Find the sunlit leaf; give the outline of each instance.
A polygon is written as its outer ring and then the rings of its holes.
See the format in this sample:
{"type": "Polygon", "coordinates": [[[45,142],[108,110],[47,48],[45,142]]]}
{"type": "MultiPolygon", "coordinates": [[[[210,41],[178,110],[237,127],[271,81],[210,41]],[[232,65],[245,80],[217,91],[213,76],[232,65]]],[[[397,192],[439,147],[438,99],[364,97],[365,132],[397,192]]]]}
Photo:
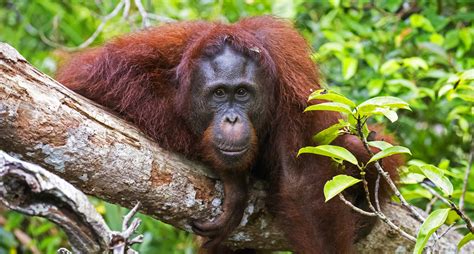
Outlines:
{"type": "Polygon", "coordinates": [[[313,137],[313,141],[320,145],[324,145],[329,144],[336,138],[341,134],[341,129],[350,126],[349,122],[342,121],[329,127],[321,131],[315,135],[313,137]]]}
{"type": "Polygon", "coordinates": [[[453,90],[454,86],[451,84],[447,84],[443,86],[439,89],[438,93],[438,97],[441,97],[450,91],[453,90]]]}
{"type": "Polygon", "coordinates": [[[358,60],[354,58],[348,57],[347,57],[343,59],[342,64],[342,70],[343,78],[346,80],[350,79],[356,72],[357,70],[358,64],[358,60]]]}
{"type": "Polygon", "coordinates": [[[369,146],[375,147],[381,149],[379,150],[383,150],[393,146],[393,145],[387,142],[383,141],[371,141],[367,143],[369,144],[369,146]]]}
{"type": "Polygon", "coordinates": [[[459,250],[466,244],[473,240],[474,240],[474,233],[473,235],[470,231],[470,233],[466,234],[460,241],[457,246],[458,251],[459,250]]]}
{"type": "Polygon", "coordinates": [[[413,91],[417,91],[418,89],[418,88],[413,81],[405,79],[391,79],[386,81],[386,84],[392,86],[402,86],[407,88],[413,91]]]}
{"type": "MultiPolygon", "coordinates": [[[[412,189],[414,190],[409,190],[403,191],[403,195],[406,200],[423,199],[431,200],[433,197],[433,196],[428,190],[424,189],[412,189]]],[[[406,183],[401,181],[400,183],[406,184],[410,184],[411,183],[406,183]]]]}
{"type": "Polygon", "coordinates": [[[419,14],[414,14],[410,16],[410,23],[412,27],[417,28],[421,28],[426,31],[429,32],[434,32],[434,28],[429,20],[423,16],[419,14]]]}
{"type": "Polygon", "coordinates": [[[467,27],[460,29],[459,33],[459,37],[463,43],[466,48],[466,49],[470,49],[472,42],[472,38],[474,35],[474,34],[471,34],[469,28],[465,28],[467,27]]]}
{"type": "Polygon", "coordinates": [[[345,175],[337,175],[330,180],[325,184],[324,189],[325,202],[329,201],[331,199],[346,189],[361,181],[360,179],[357,179],[351,176],[345,175]]]}
{"type": "Polygon", "coordinates": [[[465,71],[461,74],[460,79],[467,80],[474,80],[474,69],[470,69],[465,71]]]}
{"type": "Polygon", "coordinates": [[[445,46],[446,49],[450,49],[455,47],[459,44],[460,40],[459,35],[459,31],[456,29],[452,29],[446,33],[444,46],[445,46]]]}
{"type": "Polygon", "coordinates": [[[410,110],[408,103],[398,98],[389,96],[379,96],[381,97],[376,97],[368,100],[362,103],[356,107],[356,112],[360,115],[365,115],[369,116],[375,114],[383,114],[393,122],[398,119],[397,114],[391,109],[396,109],[401,108],[410,110]]]}
{"type": "Polygon", "coordinates": [[[347,161],[355,165],[358,165],[358,162],[356,158],[351,152],[346,149],[342,147],[331,145],[319,145],[321,146],[311,147],[304,147],[299,150],[298,155],[305,153],[316,154],[325,156],[330,157],[336,160],[336,161],[340,161],[342,160],[347,161]]]}
{"type": "Polygon", "coordinates": [[[407,58],[403,59],[403,64],[406,66],[411,68],[415,70],[422,69],[426,70],[428,69],[428,65],[424,59],[417,57],[409,57],[411,58],[407,58]]]}
{"type": "Polygon", "coordinates": [[[369,90],[369,96],[374,96],[378,94],[379,94],[382,89],[384,84],[384,80],[380,79],[372,79],[367,86],[367,87],[369,90]]]}
{"type": "Polygon", "coordinates": [[[434,33],[430,35],[430,42],[434,43],[438,45],[442,46],[444,42],[444,38],[441,34],[435,33],[434,33]]]}
{"type": "Polygon", "coordinates": [[[378,56],[375,54],[367,53],[364,58],[368,65],[374,69],[376,72],[379,69],[380,65],[380,56],[378,56]]]}
{"type": "Polygon", "coordinates": [[[372,111],[373,114],[381,114],[388,118],[391,122],[394,122],[398,120],[398,116],[396,112],[388,108],[382,107],[378,107],[380,108],[376,108],[373,110],[372,111]]]}
{"type": "Polygon", "coordinates": [[[401,66],[398,61],[399,60],[391,59],[386,62],[381,66],[379,71],[380,73],[385,75],[389,75],[397,71],[401,68],[401,66]]]}
{"type": "Polygon", "coordinates": [[[419,168],[422,173],[431,181],[438,187],[442,190],[444,194],[448,196],[452,195],[453,191],[453,186],[451,182],[444,174],[442,170],[432,165],[428,164],[420,167],[419,168]]]}
{"type": "Polygon", "coordinates": [[[399,146],[392,146],[381,151],[374,155],[368,162],[369,163],[373,162],[392,155],[405,153],[411,155],[411,153],[409,149],[405,147],[399,146]]]}
{"type": "MultiPolygon", "coordinates": [[[[416,184],[421,183],[426,177],[422,174],[414,173],[408,172],[410,173],[407,173],[400,175],[400,180],[398,181],[402,184],[416,184]]],[[[428,190],[422,189],[415,189],[418,190],[423,190],[427,191],[428,190]]]]}
{"type": "Polygon", "coordinates": [[[416,244],[413,253],[421,254],[429,239],[432,234],[445,222],[447,217],[450,210],[449,207],[445,209],[441,209],[434,211],[429,215],[421,226],[418,233],[417,238],[416,244]]]}
{"type": "Polygon", "coordinates": [[[340,0],[329,0],[329,3],[334,7],[339,7],[340,3],[340,0]]]}
{"type": "Polygon", "coordinates": [[[314,92],[310,95],[308,100],[316,100],[314,99],[333,101],[331,102],[336,102],[348,105],[350,107],[355,107],[355,103],[353,102],[349,99],[342,95],[338,94],[334,92],[323,89],[321,89],[314,92]]]}
{"type": "Polygon", "coordinates": [[[344,51],[344,47],[342,43],[336,42],[329,42],[320,46],[319,50],[318,50],[320,54],[328,54],[332,52],[335,52],[340,53],[344,51]]]}
{"type": "Polygon", "coordinates": [[[304,111],[304,112],[313,111],[334,111],[349,114],[353,113],[352,112],[350,107],[344,104],[336,102],[325,102],[327,103],[322,103],[314,105],[308,106],[304,111]]]}

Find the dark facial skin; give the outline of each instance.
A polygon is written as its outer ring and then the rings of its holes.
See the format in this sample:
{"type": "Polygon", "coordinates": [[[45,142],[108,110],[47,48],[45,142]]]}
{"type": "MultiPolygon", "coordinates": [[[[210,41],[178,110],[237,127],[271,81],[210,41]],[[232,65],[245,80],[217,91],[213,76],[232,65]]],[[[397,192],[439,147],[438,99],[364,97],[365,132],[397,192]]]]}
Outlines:
{"type": "Polygon", "coordinates": [[[201,60],[193,77],[192,89],[191,114],[189,125],[195,133],[203,137],[202,142],[203,159],[209,163],[220,177],[224,185],[225,198],[223,206],[223,213],[212,222],[194,222],[194,231],[199,234],[211,238],[204,246],[210,246],[225,239],[240,222],[247,199],[246,174],[254,161],[257,150],[257,132],[254,127],[261,128],[257,124],[265,119],[258,119],[264,109],[264,97],[262,86],[262,76],[261,71],[253,60],[237,52],[227,45],[221,52],[210,58],[205,58],[201,60]]]}
{"type": "Polygon", "coordinates": [[[258,117],[263,110],[263,92],[261,88],[261,71],[253,60],[237,52],[227,45],[219,54],[211,58],[203,58],[194,74],[191,107],[190,127],[200,136],[204,137],[205,146],[208,150],[206,156],[210,156],[211,162],[220,170],[224,168],[228,170],[240,170],[249,166],[256,148],[256,132],[254,123],[262,122],[258,117]]]}

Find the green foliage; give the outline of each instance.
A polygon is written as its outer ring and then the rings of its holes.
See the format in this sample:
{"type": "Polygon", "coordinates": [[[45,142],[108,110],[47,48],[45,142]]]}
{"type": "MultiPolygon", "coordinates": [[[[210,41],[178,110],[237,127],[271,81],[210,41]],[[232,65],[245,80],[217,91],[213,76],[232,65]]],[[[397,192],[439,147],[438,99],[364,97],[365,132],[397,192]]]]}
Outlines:
{"type": "MultiPolygon", "coordinates": [[[[150,0],[142,1],[146,10],[152,14],[150,22],[154,26],[164,21],[197,19],[233,21],[246,16],[272,14],[292,19],[316,51],[313,57],[319,63],[326,83],[331,87],[331,91],[321,90],[313,93],[309,100],[324,100],[326,103],[310,106],[308,110],[334,110],[346,114],[347,118],[312,137],[320,145],[329,145],[339,134],[355,132],[357,118],[369,118],[371,122],[391,121],[387,127],[393,131],[402,146],[408,146],[413,156],[408,168],[402,172],[401,181],[405,184],[401,191],[409,201],[423,208],[433,196],[418,184],[427,178],[444,193],[456,200],[460,197],[463,176],[468,164],[467,155],[471,146],[474,117],[474,24],[474,6],[468,1],[416,1],[420,10],[412,13],[401,8],[405,1],[397,0],[386,1],[312,0],[302,1],[241,0],[235,1],[150,0]]],[[[0,39],[14,46],[34,65],[44,72],[53,74],[60,59],[66,56],[65,47],[78,47],[94,33],[104,17],[113,11],[120,0],[84,1],[0,0],[0,39]]],[[[64,234],[52,224],[39,218],[28,218],[12,212],[0,214],[7,222],[0,226],[0,253],[13,253],[26,250],[12,233],[14,229],[20,229],[33,238],[32,244],[45,253],[52,253],[60,246],[67,246],[64,234]]],[[[144,221],[140,230],[145,233],[145,242],[139,247],[142,253],[192,253],[195,245],[190,235],[142,215],[144,221]]],[[[119,14],[106,22],[92,45],[97,45],[115,36],[142,28],[142,18],[132,0],[129,15],[119,14]]],[[[99,201],[94,202],[113,229],[119,226],[125,210],[99,201]]],[[[325,146],[309,148],[313,152],[331,157],[340,162],[344,160],[358,163],[345,152],[325,146]]],[[[380,155],[408,150],[373,140],[369,145],[381,149],[380,155]]],[[[465,198],[467,212],[474,209],[474,181],[471,177],[465,198]]],[[[432,205],[436,209],[443,208],[443,204],[437,202],[432,205]]],[[[471,240],[473,236],[466,236],[465,242],[471,240]]],[[[369,130],[364,126],[364,136],[369,130]]]]}
{"type": "Polygon", "coordinates": [[[469,242],[474,240],[474,234],[470,233],[469,233],[465,235],[458,244],[457,249],[460,250],[463,246],[469,242]]]}
{"type": "Polygon", "coordinates": [[[444,195],[449,196],[451,196],[453,192],[453,186],[449,178],[444,175],[444,171],[441,169],[433,165],[428,164],[424,164],[426,165],[418,166],[414,165],[409,167],[409,170],[415,173],[419,173],[423,175],[432,182],[443,191],[444,195]]]}
{"type": "Polygon", "coordinates": [[[389,147],[383,148],[380,152],[376,153],[368,162],[369,163],[379,160],[383,158],[391,156],[397,154],[401,154],[403,153],[412,155],[409,149],[405,147],[399,146],[391,146],[389,147]]]}
{"type": "Polygon", "coordinates": [[[429,239],[432,234],[442,225],[443,225],[447,218],[450,210],[449,207],[445,209],[440,209],[435,211],[430,214],[421,226],[417,236],[417,241],[413,253],[421,254],[429,239]]]}
{"type": "Polygon", "coordinates": [[[357,179],[351,176],[345,175],[338,175],[334,177],[332,178],[334,179],[327,181],[324,187],[324,193],[326,203],[328,201],[346,189],[361,181],[360,179],[357,179]]]}
{"type": "Polygon", "coordinates": [[[329,127],[313,136],[313,141],[318,144],[325,145],[329,144],[340,135],[346,132],[343,130],[346,129],[350,127],[349,123],[343,120],[340,120],[338,124],[335,124],[329,127]]]}
{"type": "MultiPolygon", "coordinates": [[[[144,242],[133,248],[142,253],[155,253],[158,251],[161,253],[179,254],[183,253],[188,254],[196,253],[197,243],[191,234],[177,230],[170,225],[163,223],[161,223],[147,216],[139,214],[139,217],[142,221],[139,231],[144,233],[144,242]]],[[[105,212],[104,217],[107,223],[111,228],[113,230],[121,230],[121,226],[123,217],[128,211],[128,209],[122,208],[115,205],[100,201],[96,201],[98,206],[103,206],[105,212]]]]}
{"type": "MultiPolygon", "coordinates": [[[[472,45],[474,35],[473,16],[473,6],[456,1],[439,1],[438,5],[431,1],[417,1],[420,11],[407,17],[395,12],[400,8],[402,1],[375,1],[375,6],[370,6],[369,1],[341,1],[336,5],[321,1],[308,1],[303,4],[305,11],[298,16],[297,21],[318,52],[313,56],[321,63],[321,67],[328,84],[339,93],[347,95],[359,102],[373,96],[390,95],[402,99],[411,105],[413,112],[402,112],[402,119],[389,127],[397,132],[403,144],[408,145],[416,158],[437,162],[441,157],[464,159],[460,155],[465,154],[469,147],[473,120],[472,105],[472,81],[468,82],[467,88],[454,88],[455,80],[448,80],[453,75],[459,77],[465,72],[474,68],[474,53],[472,45]],[[440,89],[449,84],[445,89],[454,95],[448,96],[437,96],[440,89]],[[351,76],[349,70],[357,67],[355,75],[351,76]],[[349,59],[357,59],[357,65],[352,63],[349,59]]],[[[382,109],[377,113],[390,117],[394,114],[382,109]]]]}
{"type": "Polygon", "coordinates": [[[355,165],[359,165],[357,160],[351,152],[346,149],[342,147],[330,145],[319,145],[321,146],[313,147],[306,147],[302,148],[298,151],[298,155],[305,153],[315,154],[320,155],[331,157],[334,160],[339,163],[342,163],[343,161],[347,161],[355,165]]]}

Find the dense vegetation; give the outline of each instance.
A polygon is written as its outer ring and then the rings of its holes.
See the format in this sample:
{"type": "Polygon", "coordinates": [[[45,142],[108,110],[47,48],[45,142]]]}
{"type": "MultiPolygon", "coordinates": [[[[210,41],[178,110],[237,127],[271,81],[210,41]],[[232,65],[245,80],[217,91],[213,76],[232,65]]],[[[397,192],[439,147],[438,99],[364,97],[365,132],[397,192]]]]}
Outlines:
{"type": "MultiPolygon", "coordinates": [[[[119,5],[129,1],[114,0],[87,1],[0,0],[0,40],[8,43],[17,49],[34,65],[52,76],[60,59],[66,57],[68,52],[84,46],[97,30],[97,36],[92,37],[91,46],[99,44],[117,35],[140,29],[145,25],[157,25],[163,22],[194,19],[218,20],[232,22],[246,16],[271,14],[291,19],[315,49],[314,58],[320,65],[325,81],[331,89],[359,103],[371,97],[388,95],[400,98],[407,102],[412,110],[398,111],[398,121],[391,123],[381,115],[374,118],[375,122],[383,122],[397,136],[400,144],[412,150],[409,165],[433,164],[451,181],[454,189],[452,196],[455,202],[460,197],[464,175],[473,152],[474,98],[474,6],[471,1],[423,0],[417,2],[397,0],[384,1],[354,0],[310,1],[271,0],[209,1],[146,0],[142,3],[148,14],[145,19],[132,0],[129,12],[124,12],[126,6],[114,15],[119,5]]],[[[0,253],[14,253],[25,250],[52,253],[61,246],[67,246],[66,238],[56,226],[41,219],[25,217],[16,213],[4,211],[0,213],[0,253]],[[30,246],[23,245],[17,236],[23,232],[33,239],[30,246]]],[[[196,244],[191,236],[142,215],[144,222],[140,231],[145,232],[145,242],[139,246],[140,253],[193,253],[196,244]]],[[[401,178],[408,183],[401,188],[408,201],[425,209],[428,205],[431,210],[448,207],[443,203],[434,199],[431,193],[411,179],[401,178]]],[[[123,209],[94,199],[97,208],[104,216],[111,227],[119,227],[123,209]]],[[[465,211],[474,219],[474,178],[471,176],[465,197],[465,211]]],[[[446,224],[452,223],[459,218],[454,213],[449,213],[446,224]]]]}

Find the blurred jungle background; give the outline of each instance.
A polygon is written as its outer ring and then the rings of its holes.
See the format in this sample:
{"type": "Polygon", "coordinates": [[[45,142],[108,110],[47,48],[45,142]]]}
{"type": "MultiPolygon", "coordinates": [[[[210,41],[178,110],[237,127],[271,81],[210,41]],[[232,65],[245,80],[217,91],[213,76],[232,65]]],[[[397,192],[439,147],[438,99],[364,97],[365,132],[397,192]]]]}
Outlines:
{"type": "MultiPolygon", "coordinates": [[[[397,137],[401,145],[410,148],[412,163],[424,162],[433,164],[444,170],[454,185],[454,198],[459,197],[465,170],[472,161],[472,148],[474,84],[463,81],[461,73],[474,68],[474,0],[426,0],[414,1],[392,0],[381,1],[359,0],[293,0],[119,0],[0,0],[0,41],[6,42],[14,47],[37,68],[52,76],[60,62],[69,52],[100,44],[115,36],[168,22],[199,19],[228,22],[234,22],[243,17],[267,14],[283,17],[292,21],[314,49],[313,59],[319,63],[327,84],[333,89],[358,102],[380,95],[389,95],[401,98],[410,104],[412,111],[399,112],[400,120],[392,124],[379,118],[397,137]]],[[[60,247],[68,247],[66,237],[58,227],[40,218],[31,218],[3,209],[0,213],[0,253],[54,253],[60,247]]],[[[142,215],[143,222],[139,232],[144,232],[145,240],[137,249],[142,253],[194,253],[197,246],[191,235],[142,215]]],[[[446,206],[436,201],[429,192],[418,185],[405,184],[402,189],[408,201],[424,209],[446,206]]],[[[121,217],[127,210],[92,198],[97,209],[114,230],[121,226],[121,217]]],[[[471,177],[466,195],[466,210],[470,216],[474,216],[474,177],[471,177]]]]}

